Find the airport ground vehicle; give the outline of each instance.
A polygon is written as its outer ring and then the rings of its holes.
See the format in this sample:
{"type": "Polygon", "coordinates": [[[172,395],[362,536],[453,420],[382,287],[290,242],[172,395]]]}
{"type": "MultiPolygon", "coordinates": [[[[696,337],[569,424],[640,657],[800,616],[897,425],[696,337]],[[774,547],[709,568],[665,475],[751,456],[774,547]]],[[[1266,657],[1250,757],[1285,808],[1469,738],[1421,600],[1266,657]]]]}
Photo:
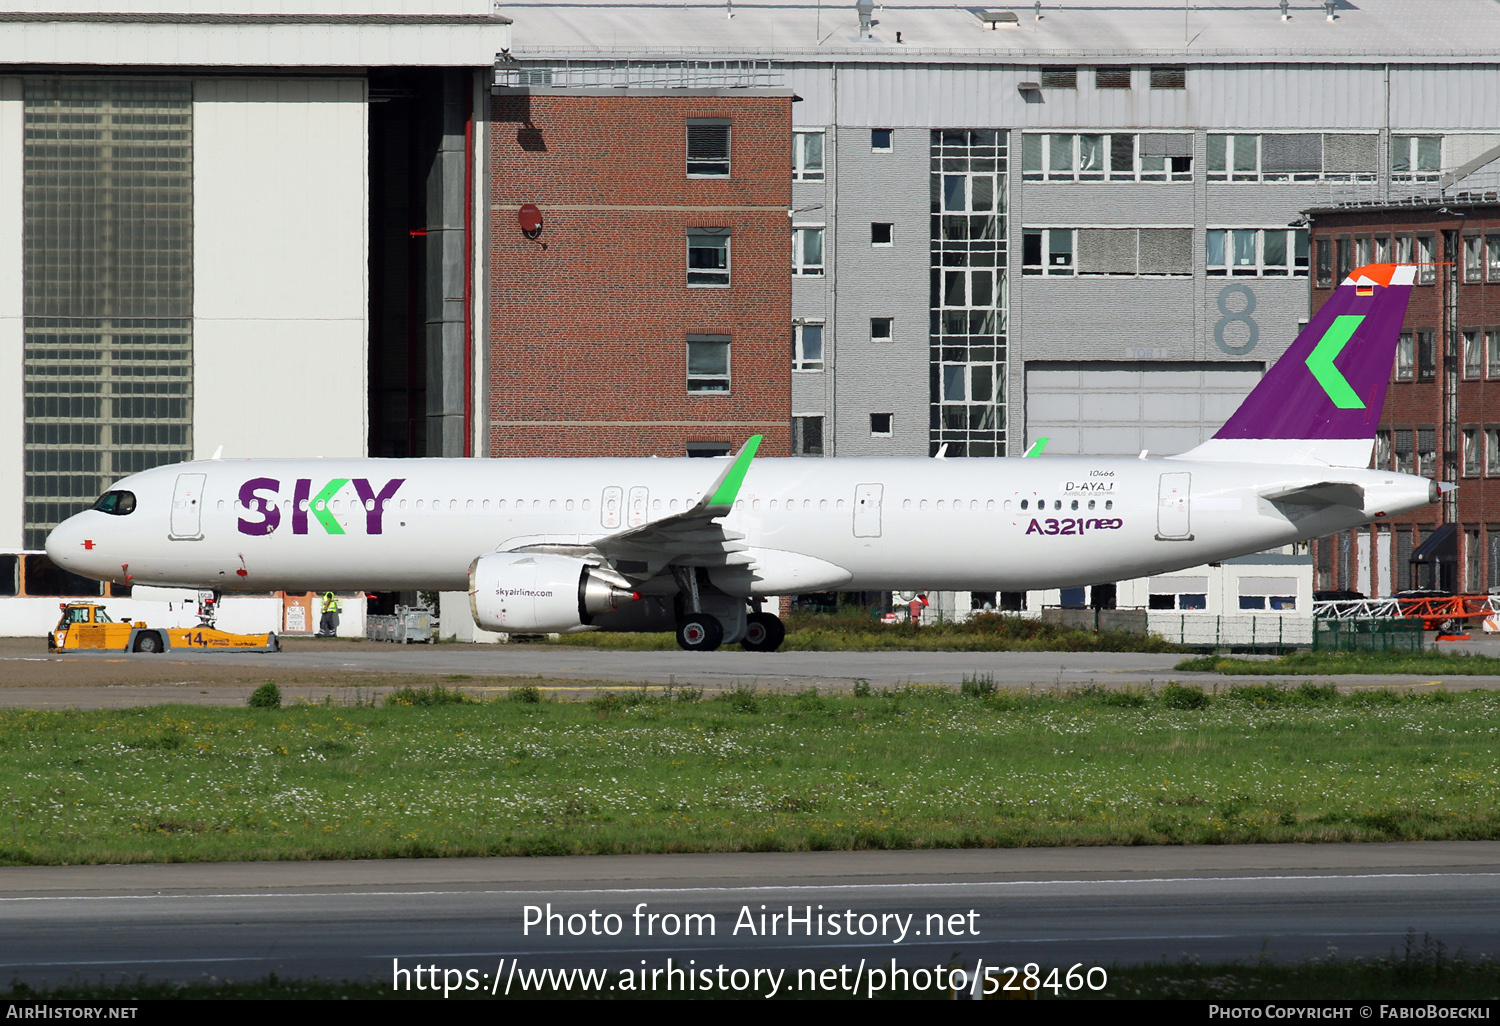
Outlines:
{"type": "Polygon", "coordinates": [[[170,648],[275,652],[281,649],[275,632],[265,634],[235,634],[204,624],[189,628],[153,628],[141,621],[113,621],[102,605],[85,602],[61,603],[62,614],[56,628],[48,636],[48,648],[56,651],[101,650],[152,653],[163,652],[170,648]]]}

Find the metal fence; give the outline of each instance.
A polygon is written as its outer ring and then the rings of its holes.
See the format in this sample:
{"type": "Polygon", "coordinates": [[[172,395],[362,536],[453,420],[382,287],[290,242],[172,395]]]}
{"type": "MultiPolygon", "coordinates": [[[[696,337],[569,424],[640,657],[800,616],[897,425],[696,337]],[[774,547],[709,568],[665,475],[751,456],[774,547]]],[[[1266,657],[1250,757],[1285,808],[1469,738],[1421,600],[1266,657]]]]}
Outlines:
{"type": "Polygon", "coordinates": [[[1398,651],[1421,652],[1424,644],[1424,633],[1422,621],[1409,619],[1351,620],[1318,619],[1313,638],[1313,651],[1398,651]]]}
{"type": "Polygon", "coordinates": [[[1165,639],[1185,646],[1246,651],[1280,651],[1311,646],[1314,642],[1314,621],[1311,617],[1260,615],[1220,615],[1173,613],[1154,611],[1148,615],[1148,631],[1165,639]]]}
{"type": "Polygon", "coordinates": [[[785,76],[768,60],[714,60],[644,61],[622,60],[578,61],[563,59],[496,63],[494,85],[502,87],[589,89],[623,88],[646,89],[708,89],[781,87],[785,76]]]}

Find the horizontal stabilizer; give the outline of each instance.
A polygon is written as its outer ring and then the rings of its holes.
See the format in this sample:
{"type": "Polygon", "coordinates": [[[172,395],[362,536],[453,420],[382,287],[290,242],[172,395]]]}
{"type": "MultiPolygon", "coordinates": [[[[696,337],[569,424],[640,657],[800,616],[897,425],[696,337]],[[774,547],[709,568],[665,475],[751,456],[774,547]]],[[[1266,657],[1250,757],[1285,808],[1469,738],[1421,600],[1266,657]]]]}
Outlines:
{"type": "Polygon", "coordinates": [[[1306,506],[1344,506],[1359,510],[1364,509],[1365,493],[1362,486],[1344,482],[1320,482],[1315,484],[1305,485],[1260,493],[1268,500],[1306,506]]]}

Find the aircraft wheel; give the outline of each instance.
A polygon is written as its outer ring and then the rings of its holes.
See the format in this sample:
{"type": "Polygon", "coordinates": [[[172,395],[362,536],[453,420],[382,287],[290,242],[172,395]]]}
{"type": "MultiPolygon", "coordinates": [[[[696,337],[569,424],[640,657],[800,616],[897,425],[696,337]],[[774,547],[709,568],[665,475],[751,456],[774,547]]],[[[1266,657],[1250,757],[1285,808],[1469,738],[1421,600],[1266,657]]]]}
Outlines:
{"type": "Polygon", "coordinates": [[[723,639],[723,626],[716,617],[705,613],[686,614],[679,622],[676,631],[677,642],[681,648],[688,651],[712,651],[719,647],[723,639]]]}
{"type": "Polygon", "coordinates": [[[761,651],[768,652],[777,650],[785,639],[785,627],[781,620],[773,614],[762,612],[748,614],[745,634],[740,643],[743,648],[749,651],[761,651]]]}
{"type": "Polygon", "coordinates": [[[135,648],[136,652],[152,654],[159,653],[162,649],[162,644],[159,635],[153,632],[143,632],[137,638],[135,648]]]}

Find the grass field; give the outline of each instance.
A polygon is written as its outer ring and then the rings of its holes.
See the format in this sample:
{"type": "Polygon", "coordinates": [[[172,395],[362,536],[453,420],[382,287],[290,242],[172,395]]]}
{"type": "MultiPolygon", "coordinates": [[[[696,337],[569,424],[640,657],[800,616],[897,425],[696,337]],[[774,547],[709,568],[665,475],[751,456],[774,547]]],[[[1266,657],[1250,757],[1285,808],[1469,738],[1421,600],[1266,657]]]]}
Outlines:
{"type": "Polygon", "coordinates": [[[1500,659],[1479,654],[1425,650],[1420,652],[1301,652],[1269,660],[1249,660],[1232,656],[1208,655],[1183,660],[1174,667],[1180,671],[1200,671],[1239,675],[1284,676],[1293,675],[1380,674],[1409,674],[1427,677],[1442,676],[1500,675],[1500,659]]]}
{"type": "MultiPolygon", "coordinates": [[[[1113,631],[1078,630],[1018,616],[993,613],[979,613],[962,622],[916,625],[906,622],[884,625],[864,610],[846,608],[837,613],[820,614],[795,613],[785,619],[787,634],[782,651],[1055,651],[1184,652],[1189,650],[1152,635],[1113,631]]],[[[672,633],[621,634],[599,632],[563,635],[547,644],[641,651],[675,650],[678,646],[672,633]]]]}
{"type": "Polygon", "coordinates": [[[606,693],[587,703],[545,702],[535,688],[520,688],[498,702],[444,704],[453,694],[414,690],[381,707],[295,706],[281,709],[145,708],[120,711],[0,711],[0,864],[482,855],[1470,838],[1500,838],[1500,693],[1336,693],[1332,687],[1240,687],[1214,695],[1174,684],[1155,692],[1088,689],[1067,694],[1006,692],[978,679],[959,691],[925,687],[848,695],[727,692],[709,701],[693,690],[606,693]]]}

